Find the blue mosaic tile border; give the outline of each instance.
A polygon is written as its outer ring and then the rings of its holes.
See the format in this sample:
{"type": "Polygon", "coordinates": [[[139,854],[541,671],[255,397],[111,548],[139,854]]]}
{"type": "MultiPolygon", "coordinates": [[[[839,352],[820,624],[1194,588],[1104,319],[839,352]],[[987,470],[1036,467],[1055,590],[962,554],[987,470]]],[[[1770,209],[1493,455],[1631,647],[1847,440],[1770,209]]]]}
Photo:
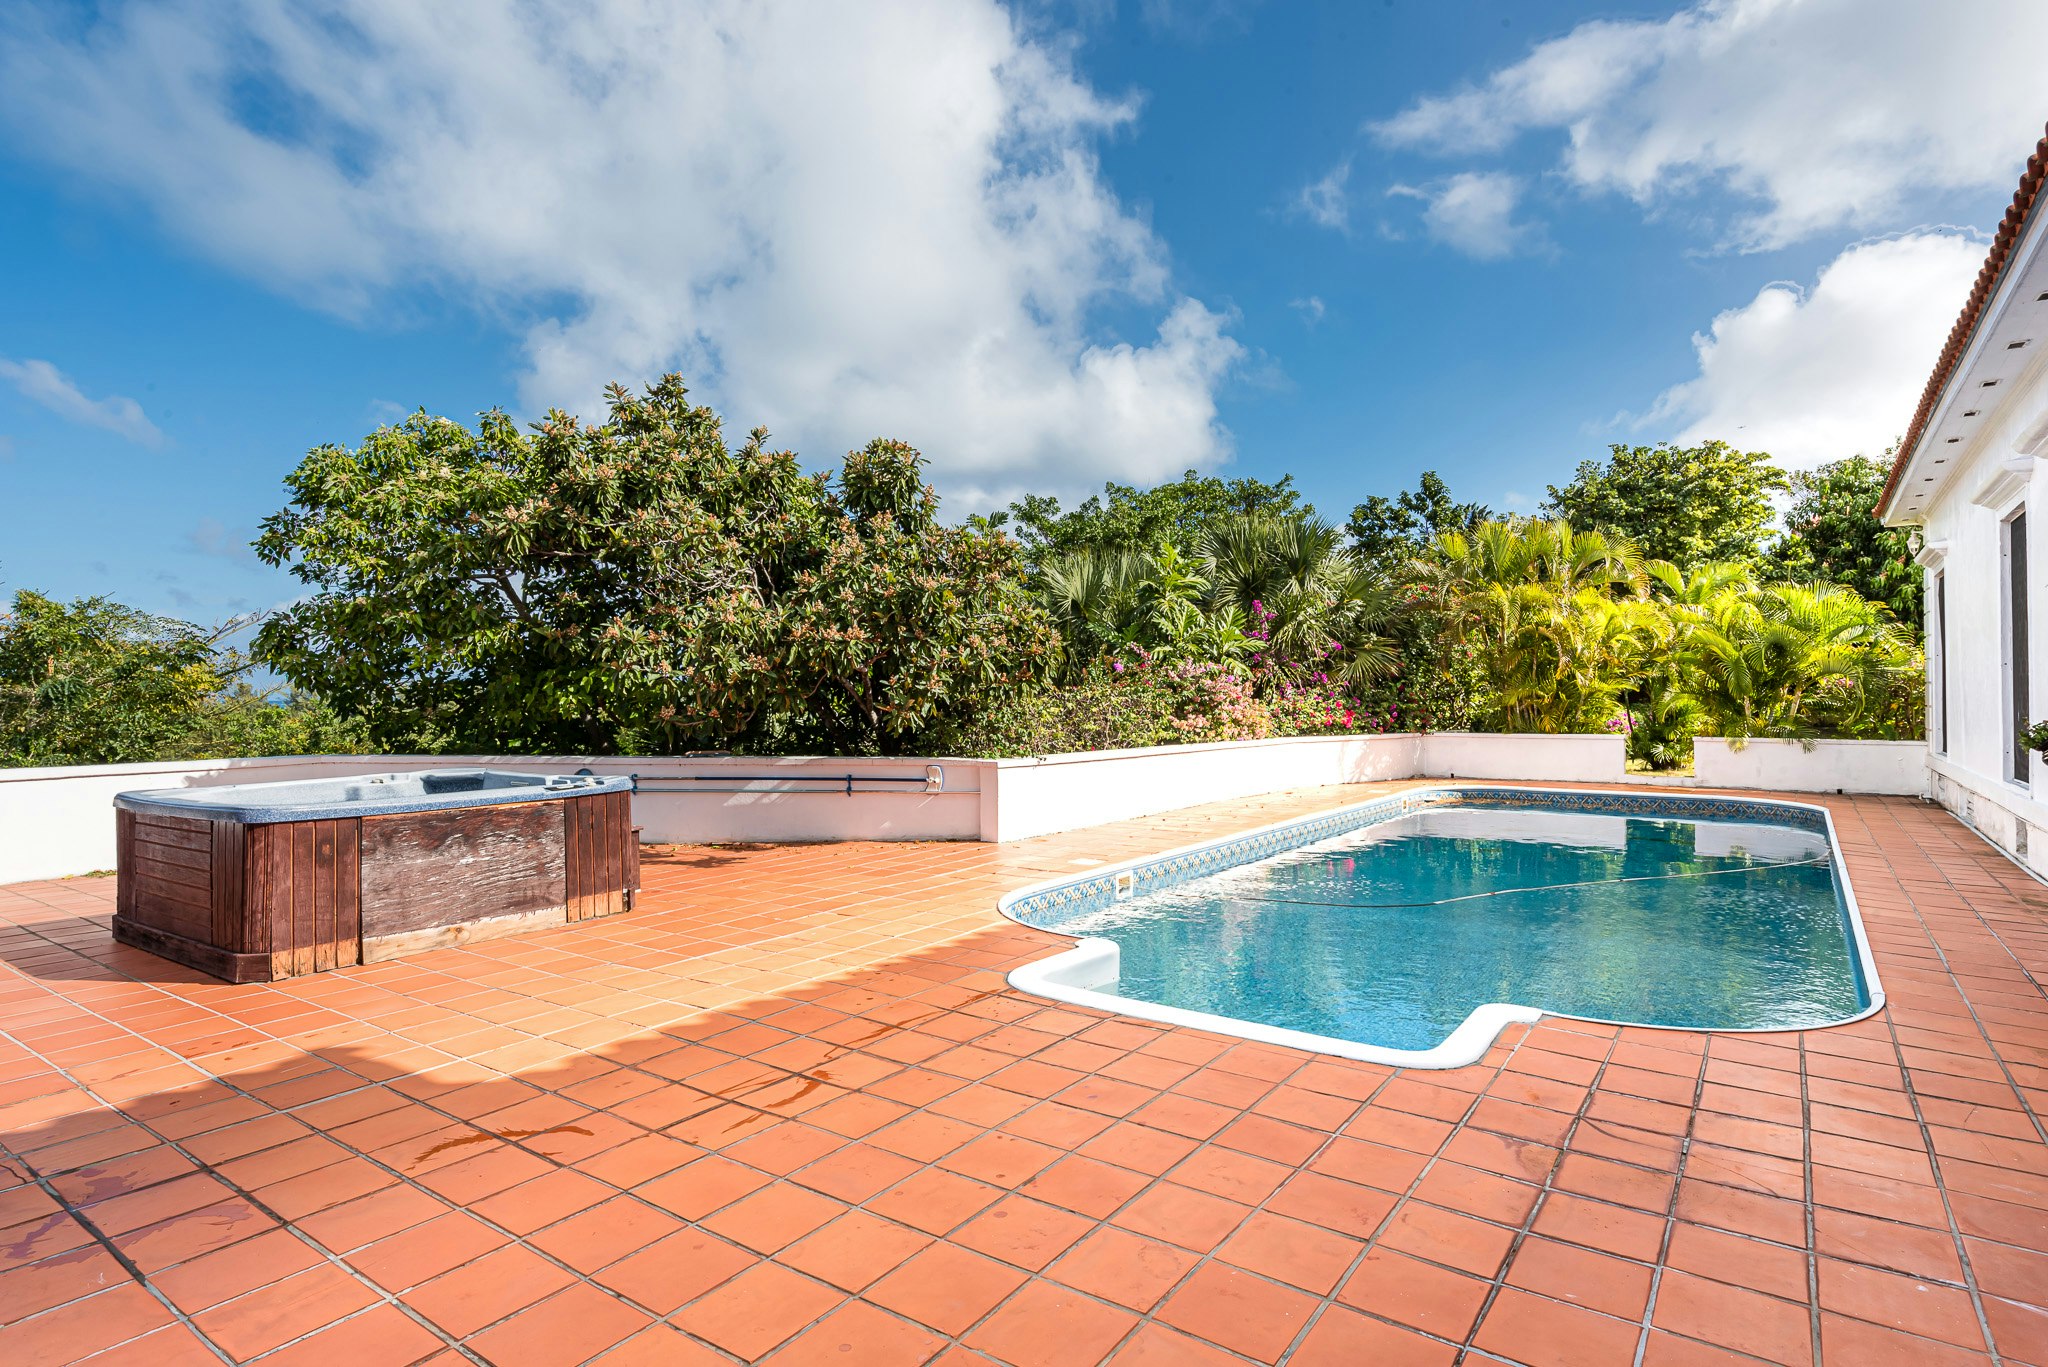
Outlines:
{"type": "Polygon", "coordinates": [[[1435,806],[1540,808],[1587,813],[1694,820],[1762,821],[1827,834],[1823,813],[1785,803],[1710,796],[1630,792],[1588,792],[1492,787],[1417,790],[1198,847],[1109,872],[1085,875],[1022,895],[1001,908],[1008,917],[1039,929],[1057,929],[1061,923],[1117,900],[1119,881],[1129,879],[1129,896],[1180,884],[1435,806]]]}

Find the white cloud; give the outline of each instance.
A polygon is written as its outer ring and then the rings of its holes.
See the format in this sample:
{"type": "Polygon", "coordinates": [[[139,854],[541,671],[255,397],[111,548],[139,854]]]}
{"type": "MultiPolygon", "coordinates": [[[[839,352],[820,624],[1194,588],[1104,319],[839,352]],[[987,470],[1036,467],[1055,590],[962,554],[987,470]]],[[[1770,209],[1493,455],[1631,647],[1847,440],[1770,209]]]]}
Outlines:
{"type": "Polygon", "coordinates": [[[1299,191],[1292,207],[1295,213],[1319,226],[1342,232],[1349,231],[1349,207],[1346,187],[1351,170],[1351,163],[1347,158],[1322,177],[1299,191]]]}
{"type": "Polygon", "coordinates": [[[1904,429],[1985,254],[1984,242],[1959,233],[1925,231],[1852,245],[1822,269],[1810,290],[1784,281],[1765,286],[1749,303],[1716,316],[1709,332],[1694,336],[1699,375],[1665,391],[1635,425],[1677,428],[1669,435],[1683,444],[1717,437],[1743,449],[1768,451],[1789,467],[1803,467],[1860,453],[1876,458],[1904,429]]]}
{"type": "Polygon", "coordinates": [[[1423,223],[1431,238],[1479,260],[1497,260],[1541,247],[1544,241],[1535,226],[1513,221],[1523,190],[1522,182],[1511,174],[1496,172],[1464,172],[1424,186],[1396,185],[1387,190],[1390,196],[1413,198],[1423,202],[1423,223]]]}
{"type": "Polygon", "coordinates": [[[594,409],[602,384],[679,369],[739,427],[763,423],[817,461],[880,433],[921,445],[953,492],[1163,477],[1228,456],[1214,393],[1243,352],[1221,316],[1172,290],[1164,247],[1102,179],[1094,147],[1136,112],[1079,81],[1052,40],[1034,40],[996,0],[881,0],[857,6],[735,0],[538,0],[514,7],[487,1],[326,0],[286,7],[255,0],[128,0],[97,24],[17,5],[0,18],[0,119],[50,159],[136,196],[178,234],[264,284],[338,312],[367,317],[427,289],[524,328],[523,404],[594,409]],[[1097,330],[1104,305],[1152,308],[1157,334],[1123,341],[1097,330]]]}
{"type": "Polygon", "coordinates": [[[1323,319],[1327,311],[1325,301],[1317,294],[1290,300],[1289,306],[1298,312],[1307,326],[1313,327],[1323,319]]]}
{"type": "Polygon", "coordinates": [[[163,444],[163,434],[147,417],[140,405],[131,398],[114,394],[98,400],[87,397],[71,379],[47,360],[33,359],[18,361],[0,357],[0,377],[13,385],[24,397],[72,421],[109,431],[152,449],[163,444]]]}
{"type": "Polygon", "coordinates": [[[1728,227],[1729,246],[1771,248],[1829,229],[1890,227],[1923,192],[2008,188],[2038,137],[2048,101],[2048,7],[2037,0],[1970,0],[1943,6],[1920,0],[1708,0],[1663,21],[1585,23],[1475,84],[1422,99],[1370,129],[1385,144],[1447,154],[1497,151],[1528,130],[1557,129],[1568,134],[1561,172],[1586,191],[1621,191],[1650,209],[1707,183],[1722,185],[1755,204],[1728,227]]]}

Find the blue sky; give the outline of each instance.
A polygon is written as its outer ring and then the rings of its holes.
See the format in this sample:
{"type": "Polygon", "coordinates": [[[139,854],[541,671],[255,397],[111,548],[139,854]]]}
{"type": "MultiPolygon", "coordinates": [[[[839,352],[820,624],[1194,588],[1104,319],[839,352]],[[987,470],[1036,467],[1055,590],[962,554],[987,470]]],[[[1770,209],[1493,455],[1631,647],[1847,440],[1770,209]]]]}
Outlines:
{"type": "Polygon", "coordinates": [[[1327,515],[1439,468],[1461,496],[1524,509],[1609,442],[1722,436],[1801,466],[1896,437],[2048,111],[2048,7],[1971,0],[1972,23],[1913,0],[1760,0],[1623,10],[1517,3],[882,0],[856,7],[732,2],[413,6],[394,0],[321,0],[284,13],[254,0],[115,0],[90,7],[15,4],[0,23],[0,590],[103,594],[202,621],[277,603],[294,589],[245,550],[298,456],[410,411],[592,409],[602,382],[681,369],[738,433],[761,421],[816,466],[876,434],[922,447],[955,513],[1036,488],[1074,497],[1109,477],[1148,483],[1187,467],[1296,480],[1327,515]]]}

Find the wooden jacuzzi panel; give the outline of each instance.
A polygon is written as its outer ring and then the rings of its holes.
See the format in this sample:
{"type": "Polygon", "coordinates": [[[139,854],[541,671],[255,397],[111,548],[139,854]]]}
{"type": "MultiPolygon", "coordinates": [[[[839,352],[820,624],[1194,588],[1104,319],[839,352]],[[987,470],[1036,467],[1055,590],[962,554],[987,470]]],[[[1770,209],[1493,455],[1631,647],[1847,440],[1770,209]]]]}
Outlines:
{"type": "Polygon", "coordinates": [[[275,980],[629,910],[640,868],[628,792],[567,798],[350,818],[254,824],[117,809],[117,939],[233,982],[275,980]]]}

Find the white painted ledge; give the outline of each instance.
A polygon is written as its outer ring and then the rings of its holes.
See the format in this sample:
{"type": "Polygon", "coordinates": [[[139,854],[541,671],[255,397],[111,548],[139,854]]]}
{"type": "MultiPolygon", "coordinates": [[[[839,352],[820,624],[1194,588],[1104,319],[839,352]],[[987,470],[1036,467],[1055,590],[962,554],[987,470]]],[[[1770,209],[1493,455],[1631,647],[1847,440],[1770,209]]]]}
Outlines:
{"type": "Polygon", "coordinates": [[[660,843],[821,842],[853,840],[1016,840],[1223,801],[1308,788],[1419,778],[1520,782],[1702,786],[1923,794],[1926,749],[1917,743],[1823,742],[1810,751],[1792,742],[1755,741],[1740,751],[1705,737],[1696,743],[1697,779],[1625,774],[1625,741],[1618,735],[1391,733],[1212,743],[1000,760],[935,757],[303,756],[85,767],[0,770],[0,883],[82,874],[114,864],[113,798],[118,793],[479,765],[539,773],[637,774],[643,781],[633,807],[645,841],[660,843]],[[842,790],[848,773],[861,789],[850,798],[842,790]]]}
{"type": "Polygon", "coordinates": [[[1742,743],[1709,736],[1694,739],[1695,781],[1701,787],[1761,789],[1783,791],[1927,796],[1929,749],[1924,741],[1752,739],[1742,743]]]}

